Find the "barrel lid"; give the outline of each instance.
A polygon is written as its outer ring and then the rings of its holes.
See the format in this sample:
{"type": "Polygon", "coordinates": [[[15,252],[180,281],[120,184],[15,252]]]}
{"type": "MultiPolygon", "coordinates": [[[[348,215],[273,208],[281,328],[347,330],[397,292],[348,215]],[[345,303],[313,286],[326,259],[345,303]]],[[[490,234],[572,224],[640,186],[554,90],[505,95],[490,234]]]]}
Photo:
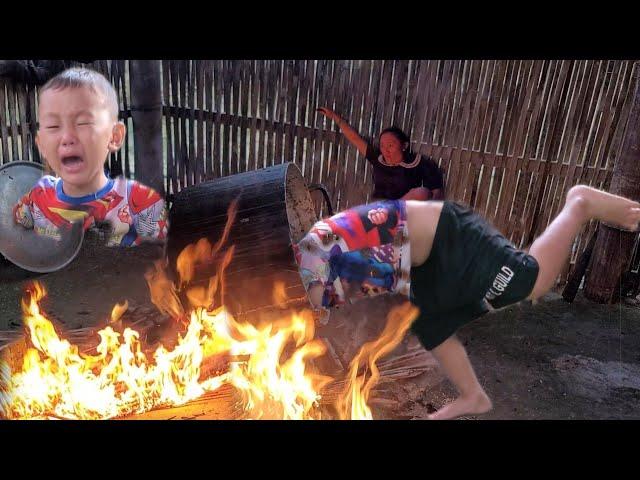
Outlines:
{"type": "Polygon", "coordinates": [[[13,208],[20,198],[30,190],[43,175],[43,170],[41,165],[31,162],[16,161],[8,163],[0,167],[0,253],[14,264],[26,270],[41,273],[52,272],[65,267],[76,257],[80,250],[84,234],[82,222],[76,222],[71,229],[61,229],[61,239],[57,240],[39,235],[32,229],[26,229],[14,222],[13,215],[13,208]]]}

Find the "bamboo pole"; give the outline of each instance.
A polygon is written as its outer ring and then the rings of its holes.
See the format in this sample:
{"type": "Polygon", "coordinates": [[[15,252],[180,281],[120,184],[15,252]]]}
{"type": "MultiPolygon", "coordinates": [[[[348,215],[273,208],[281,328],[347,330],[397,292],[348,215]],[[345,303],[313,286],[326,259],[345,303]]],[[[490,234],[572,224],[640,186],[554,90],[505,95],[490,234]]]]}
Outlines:
{"type": "MultiPolygon", "coordinates": [[[[593,254],[586,274],[584,293],[586,298],[599,303],[614,303],[620,300],[620,288],[622,275],[627,269],[631,260],[636,234],[622,231],[601,224],[598,232],[593,254]]],[[[640,200],[640,83],[637,79],[640,75],[640,65],[635,63],[631,81],[634,89],[632,104],[625,130],[624,136],[619,155],[614,167],[609,191],[614,194],[620,195],[636,201],[640,200]]]]}
{"type": "Polygon", "coordinates": [[[162,97],[160,60],[132,60],[130,64],[131,74],[130,78],[131,84],[132,110],[134,136],[135,168],[135,176],[136,180],[154,189],[160,194],[164,195],[162,124],[162,97]]]}

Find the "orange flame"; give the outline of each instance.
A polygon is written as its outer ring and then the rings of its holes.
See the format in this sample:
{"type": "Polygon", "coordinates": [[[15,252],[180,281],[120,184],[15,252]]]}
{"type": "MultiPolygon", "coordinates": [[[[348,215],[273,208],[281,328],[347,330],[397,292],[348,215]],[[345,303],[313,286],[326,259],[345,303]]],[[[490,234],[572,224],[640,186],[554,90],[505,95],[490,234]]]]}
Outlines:
{"type": "Polygon", "coordinates": [[[233,223],[237,214],[238,204],[238,199],[234,199],[228,207],[227,218],[222,237],[216,243],[213,247],[206,238],[199,239],[195,244],[191,244],[184,248],[177,258],[176,269],[180,278],[180,285],[184,285],[192,281],[195,273],[195,269],[198,264],[205,263],[213,260],[222,246],[227,240],[233,223]]]}
{"type": "Polygon", "coordinates": [[[281,281],[277,281],[274,283],[273,296],[273,303],[283,309],[286,305],[288,300],[288,296],[285,290],[285,283],[281,281]]]}
{"type": "Polygon", "coordinates": [[[230,343],[230,353],[235,356],[249,355],[247,362],[232,363],[229,373],[229,380],[242,394],[246,411],[250,414],[250,418],[263,419],[305,419],[320,418],[320,413],[315,410],[320,399],[319,391],[332,378],[307,372],[307,362],[324,354],[326,348],[322,342],[311,340],[313,336],[313,319],[309,311],[297,313],[286,320],[258,327],[248,323],[238,323],[229,316],[229,325],[243,340],[230,343]],[[288,345],[294,347],[294,351],[287,359],[283,359],[283,352],[288,345]]]}
{"type": "Polygon", "coordinates": [[[180,338],[177,347],[170,352],[160,346],[154,354],[155,363],[150,362],[141,350],[138,332],[127,328],[121,336],[109,326],[99,332],[101,340],[95,356],[80,354],[77,347],[60,338],[52,324],[40,311],[39,302],[45,294],[44,288],[36,282],[28,300],[23,301],[24,319],[34,348],[29,348],[24,358],[22,371],[11,377],[12,402],[8,410],[9,418],[108,418],[148,410],[158,405],[178,405],[202,395],[206,391],[217,388],[224,382],[224,376],[214,377],[199,383],[202,348],[201,328],[191,323],[184,338],[180,338]]]}
{"type": "Polygon", "coordinates": [[[152,303],[156,306],[161,313],[171,316],[173,318],[180,318],[184,316],[184,310],[178,297],[176,288],[173,282],[169,279],[166,269],[166,261],[159,260],[154,263],[153,269],[145,273],[145,277],[150,289],[150,295],[152,303]]]}
{"type": "MultiPolygon", "coordinates": [[[[159,311],[183,322],[184,330],[172,351],[160,345],[149,359],[145,353],[138,332],[128,327],[120,334],[123,313],[128,309],[128,302],[114,306],[108,326],[97,333],[101,339],[94,356],[80,353],[78,347],[61,338],[56,330],[40,309],[40,302],[46,294],[45,287],[36,281],[29,287],[22,302],[24,320],[32,347],[25,354],[21,371],[9,376],[7,364],[0,363],[0,415],[9,418],[64,418],[85,419],[112,418],[146,411],[156,407],[181,405],[227,383],[233,385],[241,395],[246,418],[259,419],[318,419],[322,417],[319,391],[333,379],[310,370],[309,363],[325,353],[325,343],[314,339],[314,315],[308,310],[285,315],[276,321],[257,325],[236,321],[224,306],[214,307],[214,299],[218,291],[224,296],[224,272],[233,257],[234,247],[229,247],[219,259],[218,270],[206,286],[187,286],[193,278],[196,264],[209,261],[217,256],[227,238],[237,211],[237,202],[232,202],[223,236],[212,248],[206,238],[186,248],[177,259],[178,285],[188,287],[185,293],[190,304],[188,316],[178,296],[177,285],[168,278],[165,262],[157,262],[145,276],[149,285],[151,298],[159,311]],[[231,362],[227,372],[201,379],[205,359],[221,354],[243,360],[231,362]]],[[[372,418],[371,412],[366,403],[379,374],[375,365],[376,359],[395,348],[418,311],[408,305],[393,311],[380,339],[365,345],[351,364],[348,387],[338,405],[341,418],[372,418]],[[357,375],[358,368],[365,359],[372,373],[367,381],[357,375]]],[[[274,286],[273,301],[284,309],[288,301],[284,284],[280,282],[274,286]]]]}
{"type": "Polygon", "coordinates": [[[9,405],[11,404],[11,398],[9,388],[11,376],[11,372],[9,366],[4,360],[0,359],[0,419],[7,418],[8,414],[9,405]]]}
{"type": "Polygon", "coordinates": [[[176,269],[181,280],[181,284],[186,284],[192,280],[195,272],[195,268],[198,263],[203,263],[212,259],[211,245],[206,238],[202,238],[194,244],[190,244],[182,250],[177,259],[176,265],[176,269]]]}
{"type": "Polygon", "coordinates": [[[407,302],[394,308],[389,312],[387,324],[378,339],[363,345],[358,353],[351,362],[348,377],[347,385],[337,404],[337,408],[341,419],[373,419],[372,413],[367,403],[372,389],[380,377],[376,362],[379,358],[391,352],[400,343],[406,332],[419,313],[418,308],[407,302]],[[365,363],[371,373],[370,377],[365,381],[366,373],[358,377],[359,366],[365,363]]]}
{"type": "Polygon", "coordinates": [[[34,348],[29,348],[24,359],[22,370],[10,378],[11,402],[7,410],[8,418],[111,418],[133,413],[139,413],[161,405],[180,405],[226,383],[234,385],[242,394],[248,418],[299,419],[321,417],[318,409],[319,391],[331,378],[307,372],[307,361],[324,354],[324,343],[313,341],[313,321],[309,312],[302,312],[282,321],[260,327],[238,322],[222,307],[214,311],[199,308],[192,312],[187,331],[171,352],[161,345],[153,354],[154,362],[150,361],[142,351],[138,333],[128,328],[120,335],[109,326],[99,332],[101,340],[95,356],[79,354],[77,347],[60,338],[49,320],[42,315],[38,302],[45,294],[43,286],[36,283],[29,300],[24,302],[25,322],[29,329],[34,348]],[[200,381],[200,368],[205,357],[223,352],[236,356],[248,356],[248,361],[233,363],[228,373],[200,381]],[[283,353],[287,346],[294,351],[286,359],[283,353]]]}
{"type": "Polygon", "coordinates": [[[110,323],[113,324],[117,322],[127,310],[129,306],[128,301],[125,300],[123,304],[116,304],[113,308],[112,310],[110,323]]]}

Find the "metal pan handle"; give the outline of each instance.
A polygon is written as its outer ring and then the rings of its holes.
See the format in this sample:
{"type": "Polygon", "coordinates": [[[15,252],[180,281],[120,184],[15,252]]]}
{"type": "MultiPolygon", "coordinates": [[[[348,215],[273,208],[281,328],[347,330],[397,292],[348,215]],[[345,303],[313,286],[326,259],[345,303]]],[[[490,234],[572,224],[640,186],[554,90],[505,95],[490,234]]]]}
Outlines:
{"type": "Polygon", "coordinates": [[[317,190],[321,191],[325,201],[325,204],[329,213],[329,217],[334,215],[334,211],[333,207],[331,203],[330,197],[326,188],[323,184],[313,184],[308,187],[309,193],[317,190]]]}

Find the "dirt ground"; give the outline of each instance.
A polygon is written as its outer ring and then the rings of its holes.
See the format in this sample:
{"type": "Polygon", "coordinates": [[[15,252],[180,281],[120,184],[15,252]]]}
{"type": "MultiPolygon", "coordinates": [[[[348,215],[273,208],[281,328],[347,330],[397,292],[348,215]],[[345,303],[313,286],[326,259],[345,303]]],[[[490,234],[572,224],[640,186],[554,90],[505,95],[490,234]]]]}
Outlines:
{"type": "MultiPolygon", "coordinates": [[[[490,313],[462,328],[458,334],[467,348],[478,377],[494,402],[494,410],[478,419],[640,419],[640,306],[633,300],[612,306],[600,305],[588,301],[579,294],[574,303],[568,304],[556,293],[551,293],[535,305],[525,303],[490,313]]],[[[0,258],[0,329],[21,328],[20,301],[25,283],[36,279],[44,283],[49,293],[43,305],[48,314],[67,329],[104,323],[114,304],[127,299],[131,307],[141,306],[146,309],[151,305],[144,273],[161,254],[160,247],[140,247],[136,249],[105,249],[87,243],[76,260],[62,271],[41,275],[26,272],[0,258]]],[[[418,377],[386,383],[377,390],[372,405],[375,419],[420,419],[455,396],[454,389],[434,365],[418,377]]],[[[317,334],[330,340],[340,361],[346,366],[363,342],[374,338],[383,328],[387,310],[403,299],[386,296],[349,306],[331,316],[328,324],[318,328],[317,334]]],[[[396,355],[416,346],[417,339],[409,334],[391,356],[396,355]]]]}
{"type": "MultiPolygon", "coordinates": [[[[640,308],[628,302],[612,306],[599,305],[587,300],[580,294],[572,304],[566,303],[558,293],[550,293],[535,305],[523,303],[490,313],[461,328],[457,334],[466,347],[479,379],[494,403],[493,410],[477,419],[640,419],[640,308]]],[[[398,406],[373,413],[378,418],[420,419],[455,397],[455,390],[435,366],[419,377],[391,383],[383,397],[398,401],[398,406]]],[[[384,321],[380,313],[403,299],[382,297],[371,301],[368,306],[355,304],[348,307],[318,333],[332,339],[341,357],[352,357],[356,345],[373,338],[381,331],[384,321]],[[342,332],[332,335],[329,331],[342,332]]],[[[397,350],[401,351],[419,342],[415,336],[408,334],[397,350]]]]}

